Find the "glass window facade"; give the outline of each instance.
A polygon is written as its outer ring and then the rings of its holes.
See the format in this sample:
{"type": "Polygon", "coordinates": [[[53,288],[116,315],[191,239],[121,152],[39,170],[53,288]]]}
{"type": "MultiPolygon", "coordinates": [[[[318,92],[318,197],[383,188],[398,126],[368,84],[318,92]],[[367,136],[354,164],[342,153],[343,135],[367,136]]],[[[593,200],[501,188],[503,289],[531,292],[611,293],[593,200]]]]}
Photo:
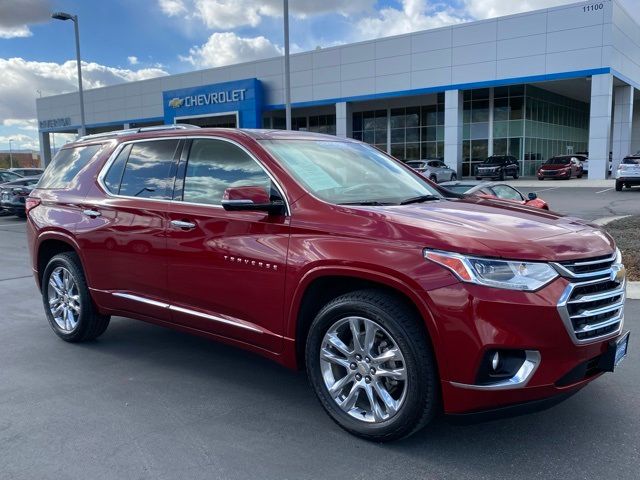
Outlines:
{"type": "Polygon", "coordinates": [[[395,157],[402,160],[415,160],[444,157],[444,94],[438,94],[435,104],[430,105],[403,107],[352,113],[352,122],[353,138],[366,142],[388,152],[395,157]]]}
{"type": "MultiPolygon", "coordinates": [[[[336,135],[336,114],[327,114],[325,115],[298,116],[292,117],[292,130],[297,130],[336,135]]],[[[271,117],[267,116],[263,117],[263,128],[272,129],[286,129],[286,123],[285,117],[280,115],[271,117]]]]}

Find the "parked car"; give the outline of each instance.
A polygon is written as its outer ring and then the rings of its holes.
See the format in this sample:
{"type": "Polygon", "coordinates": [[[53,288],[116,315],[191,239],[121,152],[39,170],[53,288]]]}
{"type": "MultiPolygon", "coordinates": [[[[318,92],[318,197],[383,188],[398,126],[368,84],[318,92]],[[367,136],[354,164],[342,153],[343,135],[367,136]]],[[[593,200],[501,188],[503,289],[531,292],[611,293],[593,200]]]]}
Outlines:
{"type": "Polygon", "coordinates": [[[42,175],[44,171],[44,169],[38,168],[12,168],[8,170],[15,173],[16,173],[25,177],[38,177],[42,175]]]}
{"type": "MultiPolygon", "coordinates": [[[[588,152],[579,152],[574,155],[579,159],[583,168],[583,173],[588,173],[589,169],[589,165],[588,152]]],[[[609,155],[608,166],[608,170],[610,176],[613,170],[612,156],[612,152],[610,152],[609,155]]]]}
{"type": "Polygon", "coordinates": [[[538,180],[543,180],[546,178],[569,179],[573,177],[582,178],[583,174],[583,167],[577,156],[567,155],[561,155],[559,156],[555,156],[546,161],[538,170],[537,174],[538,180]]]}
{"type": "Polygon", "coordinates": [[[406,164],[432,181],[436,183],[447,181],[452,181],[456,180],[457,176],[455,171],[446,165],[443,161],[436,159],[432,160],[417,160],[407,161],[406,164]]]}
{"type": "Polygon", "coordinates": [[[640,185],[640,152],[634,155],[630,155],[624,158],[616,170],[615,177],[616,181],[615,186],[616,191],[621,191],[623,187],[630,188],[635,185],[640,185]]]}
{"type": "Polygon", "coordinates": [[[538,197],[536,193],[530,193],[526,198],[518,189],[503,183],[493,182],[455,181],[457,182],[443,182],[441,186],[456,193],[468,195],[473,195],[486,198],[496,198],[532,207],[549,210],[548,203],[538,197]]]}
{"type": "Polygon", "coordinates": [[[625,271],[613,239],[602,230],[576,218],[469,198],[445,198],[429,181],[399,161],[362,142],[302,131],[153,128],[87,136],[62,148],[27,200],[27,238],[35,279],[40,288],[46,317],[55,334],[69,343],[96,339],[108,328],[110,315],[121,315],[186,331],[247,349],[293,368],[304,367],[323,408],[340,427],[364,438],[383,442],[406,436],[428,424],[441,410],[450,415],[541,407],[568,396],[616,366],[627,352],[628,332],[623,331],[625,271]]]}
{"type": "Polygon", "coordinates": [[[23,178],[22,175],[20,175],[14,172],[4,169],[0,169],[0,184],[23,178]]]}
{"type": "Polygon", "coordinates": [[[15,215],[22,218],[26,218],[25,209],[25,200],[39,180],[39,177],[27,177],[0,184],[0,210],[11,215],[15,215]]]}
{"type": "Polygon", "coordinates": [[[517,160],[514,156],[495,155],[489,157],[483,162],[476,166],[475,176],[477,180],[484,178],[492,178],[501,180],[504,180],[507,175],[517,179],[519,175],[519,165],[517,160]]]}

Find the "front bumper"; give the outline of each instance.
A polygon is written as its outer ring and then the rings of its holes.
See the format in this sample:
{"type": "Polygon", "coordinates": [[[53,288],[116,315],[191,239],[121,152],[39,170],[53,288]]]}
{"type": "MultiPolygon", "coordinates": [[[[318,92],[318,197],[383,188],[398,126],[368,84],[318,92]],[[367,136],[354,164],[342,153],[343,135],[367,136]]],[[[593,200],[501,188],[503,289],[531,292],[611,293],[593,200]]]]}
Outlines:
{"type": "Polygon", "coordinates": [[[482,411],[555,397],[576,391],[600,375],[602,371],[596,368],[584,369],[584,375],[568,375],[580,370],[579,366],[592,364],[609,349],[609,341],[620,335],[622,327],[604,336],[585,343],[577,343],[572,338],[558,306],[570,282],[560,277],[538,292],[522,292],[484,287],[472,284],[460,283],[427,292],[427,301],[438,324],[437,354],[445,414],[459,414],[482,411]],[[523,381],[492,388],[477,383],[480,368],[488,351],[505,349],[519,350],[536,353],[533,364],[523,381]]]}
{"type": "Polygon", "coordinates": [[[21,212],[25,210],[25,197],[11,197],[8,199],[3,198],[0,202],[0,209],[10,212],[10,213],[21,212]]]}
{"type": "Polygon", "coordinates": [[[537,175],[539,179],[540,178],[566,178],[570,176],[571,172],[563,171],[558,171],[547,171],[543,172],[539,171],[537,175]]]}

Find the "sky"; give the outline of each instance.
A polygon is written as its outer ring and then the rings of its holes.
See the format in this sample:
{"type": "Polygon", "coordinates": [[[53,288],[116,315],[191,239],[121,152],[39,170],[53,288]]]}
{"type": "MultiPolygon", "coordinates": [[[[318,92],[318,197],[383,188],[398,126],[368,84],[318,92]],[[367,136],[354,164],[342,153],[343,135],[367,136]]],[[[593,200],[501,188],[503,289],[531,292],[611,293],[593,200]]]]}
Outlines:
{"type": "MultiPolygon", "coordinates": [[[[78,90],[77,85],[73,23],[49,19],[52,11],[65,11],[79,16],[83,69],[84,89],[281,55],[283,51],[282,0],[0,0],[0,151],[8,150],[10,138],[13,148],[38,150],[35,98],[78,90]]],[[[340,44],[567,4],[573,0],[290,0],[290,40],[292,53],[340,44]]],[[[631,14],[640,22],[640,0],[620,0],[631,14]]]]}

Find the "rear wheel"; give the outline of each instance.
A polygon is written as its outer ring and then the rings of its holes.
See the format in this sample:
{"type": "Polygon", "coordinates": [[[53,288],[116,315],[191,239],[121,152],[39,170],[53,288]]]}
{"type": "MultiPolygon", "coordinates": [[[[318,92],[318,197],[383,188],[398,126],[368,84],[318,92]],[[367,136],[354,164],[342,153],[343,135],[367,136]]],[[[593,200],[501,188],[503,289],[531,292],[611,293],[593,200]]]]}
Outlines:
{"type": "Polygon", "coordinates": [[[341,296],[328,303],[318,314],[311,327],[306,346],[306,367],[310,381],[323,407],[337,424],[351,433],[369,440],[388,441],[407,436],[427,424],[439,409],[439,394],[436,369],[431,347],[420,325],[421,320],[404,304],[391,295],[375,290],[362,290],[341,296]]]}
{"type": "Polygon", "coordinates": [[[622,191],[623,186],[623,182],[617,181],[615,183],[615,190],[618,191],[622,191]]]}
{"type": "Polygon", "coordinates": [[[519,178],[519,174],[517,170],[516,170],[513,175],[513,179],[517,179],[519,178]]]}
{"type": "Polygon", "coordinates": [[[477,179],[475,180],[482,180],[482,177],[478,176],[474,177],[477,179]]]}
{"type": "Polygon", "coordinates": [[[79,258],[74,252],[64,252],[53,257],[46,266],[42,280],[42,297],[47,318],[54,333],[64,340],[70,342],[80,342],[94,339],[101,335],[107,328],[110,320],[109,316],[101,315],[97,310],[90,296],[79,258]]]}
{"type": "Polygon", "coordinates": [[[538,177],[539,182],[540,181],[543,181],[544,179],[544,177],[538,177]]]}
{"type": "Polygon", "coordinates": [[[435,175],[431,175],[429,178],[432,182],[437,183],[437,177],[435,175]]]}

